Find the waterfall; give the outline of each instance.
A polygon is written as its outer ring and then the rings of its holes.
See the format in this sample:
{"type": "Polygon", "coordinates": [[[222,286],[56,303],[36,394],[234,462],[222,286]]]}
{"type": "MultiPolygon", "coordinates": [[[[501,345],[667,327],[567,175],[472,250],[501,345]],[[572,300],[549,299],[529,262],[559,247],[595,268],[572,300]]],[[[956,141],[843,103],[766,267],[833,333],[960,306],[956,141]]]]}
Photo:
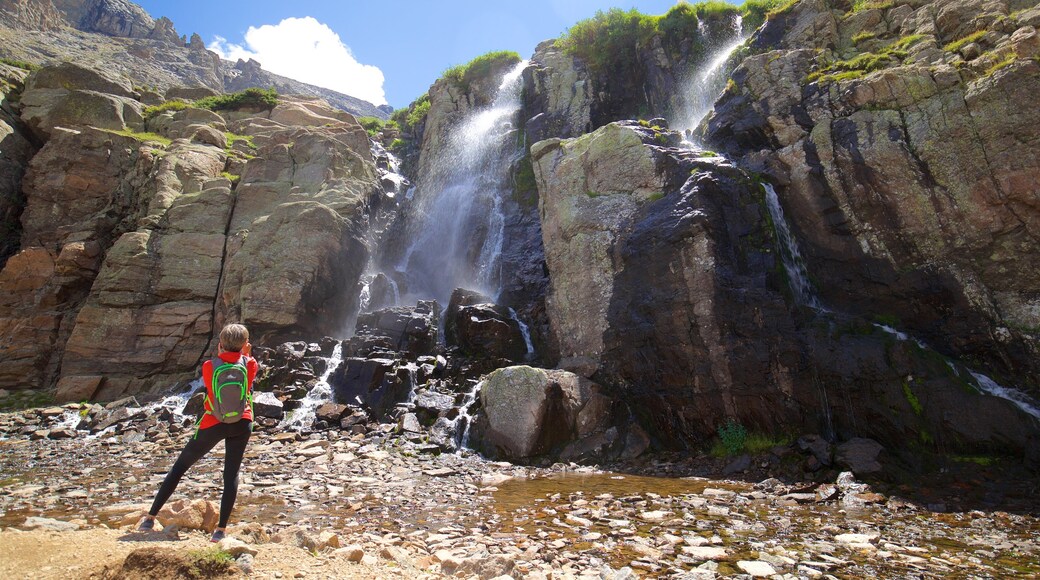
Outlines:
{"type": "Polygon", "coordinates": [[[512,319],[517,322],[524,340],[527,351],[526,354],[526,358],[529,359],[533,356],[534,350],[533,341],[532,341],[529,327],[520,319],[513,308],[509,308],[508,310],[512,319]]]}
{"type": "Polygon", "coordinates": [[[471,390],[466,394],[462,403],[459,408],[459,414],[456,418],[453,423],[456,426],[464,422],[463,430],[458,436],[458,450],[469,449],[469,441],[470,429],[473,419],[470,410],[474,404],[479,393],[483,385],[483,380],[474,384],[471,390]]]}
{"type": "Polygon", "coordinates": [[[796,241],[791,233],[782,208],[775,190],[771,184],[763,183],[768,210],[770,214],[778,240],[783,265],[787,274],[792,292],[797,303],[820,311],[824,310],[809,279],[804,260],[799,251],[796,241]]]}
{"type": "Polygon", "coordinates": [[[451,130],[439,155],[432,163],[430,172],[414,193],[408,192],[405,197],[414,195],[414,202],[406,231],[411,243],[397,266],[407,281],[407,301],[432,298],[446,303],[454,287],[466,287],[496,297],[500,288],[500,261],[504,236],[505,217],[502,211],[502,198],[509,190],[508,174],[512,161],[522,153],[513,120],[521,105],[521,73],[528,63],[524,60],[504,76],[494,100],[488,108],[471,112],[451,130]]]}
{"type": "MultiPolygon", "coordinates": [[[[687,135],[691,135],[713,108],[715,101],[724,88],[730,71],[725,67],[734,51],[746,41],[743,31],[742,17],[738,16],[734,17],[732,34],[726,42],[718,46],[707,55],[705,65],[690,72],[686,79],[684,89],[680,95],[682,104],[681,110],[674,121],[673,128],[681,130],[687,135]]],[[[700,22],[699,31],[702,38],[709,36],[707,26],[700,22]]]]}
{"type": "Polygon", "coordinates": [[[316,383],[300,402],[300,406],[291,412],[287,413],[280,426],[284,429],[301,430],[309,427],[313,424],[317,407],[331,400],[332,390],[329,380],[342,361],[342,343],[337,342],[334,348],[325,371],[316,383]]]}

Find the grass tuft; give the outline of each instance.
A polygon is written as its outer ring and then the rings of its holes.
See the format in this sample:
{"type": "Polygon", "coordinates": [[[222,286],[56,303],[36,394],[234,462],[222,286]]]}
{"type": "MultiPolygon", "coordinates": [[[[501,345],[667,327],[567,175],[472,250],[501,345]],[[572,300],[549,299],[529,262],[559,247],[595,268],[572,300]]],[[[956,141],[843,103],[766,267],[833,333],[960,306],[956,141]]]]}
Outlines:
{"type": "Polygon", "coordinates": [[[158,105],[146,107],[143,112],[143,116],[146,121],[151,119],[162,113],[169,111],[178,111],[186,109],[190,107],[189,103],[179,99],[174,99],[158,105]]]}
{"type": "Polygon", "coordinates": [[[40,65],[21,60],[6,58],[0,58],[0,63],[6,64],[13,67],[23,69],[23,70],[34,71],[39,69],[40,65]]]}
{"type": "Polygon", "coordinates": [[[984,29],[971,34],[949,43],[942,48],[945,50],[951,52],[959,52],[962,48],[983,38],[988,33],[984,29]]]}
{"type": "Polygon", "coordinates": [[[492,69],[498,66],[514,65],[522,60],[519,54],[514,51],[493,51],[477,57],[465,64],[453,66],[443,73],[442,77],[461,87],[467,92],[474,81],[486,77],[492,69]]]}
{"type": "Polygon", "coordinates": [[[146,143],[157,143],[163,147],[167,147],[172,143],[171,139],[152,132],[136,132],[129,129],[117,130],[105,129],[101,129],[102,131],[131,138],[146,143]]]}
{"type": "Polygon", "coordinates": [[[250,88],[243,91],[229,94],[203,98],[194,102],[195,107],[216,111],[221,110],[239,110],[245,108],[271,109],[278,104],[278,93],[273,89],[250,88]]]}

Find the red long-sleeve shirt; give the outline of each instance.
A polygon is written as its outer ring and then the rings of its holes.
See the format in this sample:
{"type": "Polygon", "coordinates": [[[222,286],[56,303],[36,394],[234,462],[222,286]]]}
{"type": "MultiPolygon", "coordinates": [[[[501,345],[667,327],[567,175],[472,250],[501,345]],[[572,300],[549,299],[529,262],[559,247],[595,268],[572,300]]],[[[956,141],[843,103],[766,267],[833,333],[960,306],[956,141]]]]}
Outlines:
{"type": "MultiPolygon", "coordinates": [[[[213,370],[212,360],[206,360],[202,366],[202,377],[206,388],[207,396],[204,404],[205,412],[199,424],[199,429],[205,429],[221,423],[213,414],[210,401],[214,399],[212,380],[213,376],[213,370]]],[[[219,354],[219,358],[226,363],[237,363],[241,357],[246,357],[247,381],[247,392],[251,393],[254,379],[258,371],[259,366],[255,359],[237,352],[224,352],[219,354]]],[[[249,405],[243,413],[241,420],[253,421],[252,409],[249,405]]]]}

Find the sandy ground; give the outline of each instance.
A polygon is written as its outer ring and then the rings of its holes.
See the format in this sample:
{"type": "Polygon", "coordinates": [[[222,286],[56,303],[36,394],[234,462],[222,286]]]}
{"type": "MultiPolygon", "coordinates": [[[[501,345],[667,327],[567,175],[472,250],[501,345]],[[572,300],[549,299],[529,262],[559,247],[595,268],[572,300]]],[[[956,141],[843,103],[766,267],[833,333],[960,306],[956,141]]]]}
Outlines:
{"type": "MultiPolygon", "coordinates": [[[[179,541],[149,539],[149,535],[123,530],[91,528],[83,530],[61,532],[38,530],[25,532],[13,529],[0,530],[0,575],[4,580],[41,579],[99,578],[106,564],[111,568],[119,566],[128,554],[138,548],[149,547],[171,548],[185,553],[214,546],[202,532],[183,532],[179,541]]],[[[345,557],[328,553],[313,555],[303,549],[279,544],[263,544],[254,546],[259,552],[254,561],[252,578],[317,579],[406,578],[431,577],[422,570],[403,568],[395,562],[380,560],[375,564],[348,562],[345,557]]]]}

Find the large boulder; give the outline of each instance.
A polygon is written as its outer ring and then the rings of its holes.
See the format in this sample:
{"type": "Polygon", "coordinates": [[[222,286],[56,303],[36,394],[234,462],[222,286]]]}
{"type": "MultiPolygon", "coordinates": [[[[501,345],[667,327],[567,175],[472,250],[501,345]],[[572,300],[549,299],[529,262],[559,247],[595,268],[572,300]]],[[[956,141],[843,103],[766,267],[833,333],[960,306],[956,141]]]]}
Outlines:
{"type": "Polygon", "coordinates": [[[518,321],[515,316],[508,308],[492,303],[489,298],[477,292],[460,289],[453,292],[445,317],[445,341],[448,346],[458,345],[464,354],[505,359],[517,362],[521,362],[527,353],[527,347],[518,321]]]}
{"type": "Polygon", "coordinates": [[[438,329],[441,310],[436,301],[419,301],[415,307],[393,307],[359,315],[357,320],[355,334],[347,341],[346,352],[351,356],[367,356],[378,351],[403,353],[412,358],[435,353],[437,349],[438,329]]]}
{"type": "Polygon", "coordinates": [[[613,400],[603,393],[599,385],[566,371],[541,369],[525,366],[516,366],[496,370],[487,377],[483,384],[480,395],[481,407],[486,423],[483,430],[482,443],[487,450],[507,459],[525,460],[559,450],[563,445],[608,431],[614,421],[613,400]]]}
{"type": "Polygon", "coordinates": [[[50,137],[56,127],[68,127],[89,126],[112,130],[124,130],[127,126],[140,127],[143,121],[141,114],[142,105],[134,97],[128,81],[107,76],[99,72],[71,63],[62,64],[43,68],[29,76],[21,98],[22,118],[37,136],[44,138],[50,137]]]}

